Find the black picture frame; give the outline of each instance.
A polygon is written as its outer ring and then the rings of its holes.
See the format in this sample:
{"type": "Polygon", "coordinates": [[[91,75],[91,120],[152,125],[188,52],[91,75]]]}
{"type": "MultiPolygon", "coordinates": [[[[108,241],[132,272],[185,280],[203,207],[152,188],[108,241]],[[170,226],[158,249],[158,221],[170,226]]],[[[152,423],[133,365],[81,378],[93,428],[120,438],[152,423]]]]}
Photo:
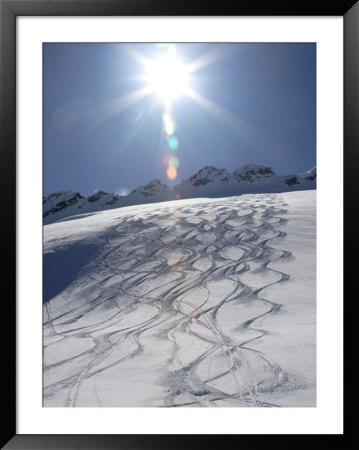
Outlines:
{"type": "MultiPolygon", "coordinates": [[[[161,449],[194,448],[204,444],[214,448],[222,448],[226,446],[261,445],[276,440],[276,447],[287,446],[290,439],[302,444],[309,442],[315,445],[322,435],[190,435],[79,435],[18,435],[16,430],[16,225],[16,17],[21,16],[342,16],[344,20],[344,215],[345,234],[349,237],[344,241],[344,253],[347,270],[344,274],[344,283],[348,293],[352,291],[350,284],[355,278],[355,264],[349,265],[348,259],[355,250],[357,232],[354,231],[356,210],[351,206],[355,199],[355,182],[359,172],[359,2],[355,0],[338,0],[331,2],[324,0],[299,0],[295,1],[271,0],[245,0],[213,2],[209,0],[206,2],[179,0],[0,0],[0,49],[1,53],[0,104],[0,191],[2,195],[2,235],[1,252],[5,263],[1,272],[2,284],[2,324],[1,329],[2,367],[1,371],[2,385],[2,396],[1,407],[4,417],[1,422],[1,448],[13,449],[161,449]]],[[[355,296],[346,300],[344,313],[346,334],[345,339],[345,374],[354,373],[355,356],[353,352],[351,334],[356,329],[355,296]]],[[[355,414],[348,414],[344,421],[344,435],[324,435],[332,440],[337,449],[343,447],[345,437],[354,430],[355,414]]],[[[351,390],[346,383],[345,398],[346,409],[352,401],[348,398],[351,390]]]]}

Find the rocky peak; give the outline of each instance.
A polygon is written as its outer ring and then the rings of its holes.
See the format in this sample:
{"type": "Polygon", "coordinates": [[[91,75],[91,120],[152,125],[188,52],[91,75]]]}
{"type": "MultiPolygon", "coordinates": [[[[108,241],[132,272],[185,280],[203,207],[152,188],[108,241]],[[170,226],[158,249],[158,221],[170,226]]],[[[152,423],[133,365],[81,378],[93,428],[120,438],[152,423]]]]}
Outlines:
{"type": "Polygon", "coordinates": [[[252,163],[248,163],[240,167],[234,171],[233,176],[238,182],[242,182],[247,181],[251,182],[264,177],[269,177],[275,174],[271,167],[263,165],[260,165],[252,163]]]}
{"type": "Polygon", "coordinates": [[[88,202],[93,203],[91,202],[95,202],[99,200],[106,195],[108,195],[110,194],[104,191],[101,190],[94,193],[94,194],[88,197],[88,202]]]}
{"type": "Polygon", "coordinates": [[[312,181],[316,180],[316,167],[313,167],[312,169],[300,175],[304,178],[305,181],[312,181]]]}
{"type": "Polygon", "coordinates": [[[131,192],[131,194],[137,193],[142,195],[146,197],[151,197],[161,192],[165,189],[167,188],[167,186],[161,183],[162,182],[158,179],[153,179],[148,183],[144,186],[140,186],[140,187],[131,192]]]}
{"type": "Polygon", "coordinates": [[[223,183],[227,183],[230,178],[229,172],[225,169],[219,169],[213,166],[206,166],[188,179],[188,180],[193,186],[197,186],[204,185],[210,182],[217,181],[223,183]]]}
{"type": "Polygon", "coordinates": [[[43,217],[46,217],[51,214],[61,211],[66,208],[78,202],[79,200],[84,198],[80,193],[73,191],[58,191],[43,198],[43,217]]]}

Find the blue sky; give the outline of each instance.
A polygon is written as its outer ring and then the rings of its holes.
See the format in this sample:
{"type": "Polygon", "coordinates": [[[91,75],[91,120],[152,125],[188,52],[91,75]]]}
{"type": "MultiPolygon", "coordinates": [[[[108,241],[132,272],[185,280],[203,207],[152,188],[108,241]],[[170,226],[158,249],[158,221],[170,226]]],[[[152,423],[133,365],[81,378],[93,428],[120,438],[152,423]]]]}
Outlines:
{"type": "MultiPolygon", "coordinates": [[[[176,184],[208,164],[231,171],[250,161],[269,165],[279,174],[302,173],[316,164],[316,44],[184,44],[166,45],[144,44],[48,44],[43,47],[44,195],[60,190],[75,190],[86,196],[100,189],[110,192],[125,192],[156,178],[169,185],[176,184]],[[169,102],[148,84],[148,63],[153,67],[175,47],[176,58],[186,70],[190,67],[194,70],[187,75],[187,90],[169,102]],[[167,171],[171,154],[176,174],[169,179],[167,171]],[[169,132],[165,125],[164,113],[168,114],[173,127],[169,132]],[[176,144],[169,148],[169,137],[176,144]]],[[[159,85],[169,82],[170,89],[176,84],[161,79],[159,85]]]]}

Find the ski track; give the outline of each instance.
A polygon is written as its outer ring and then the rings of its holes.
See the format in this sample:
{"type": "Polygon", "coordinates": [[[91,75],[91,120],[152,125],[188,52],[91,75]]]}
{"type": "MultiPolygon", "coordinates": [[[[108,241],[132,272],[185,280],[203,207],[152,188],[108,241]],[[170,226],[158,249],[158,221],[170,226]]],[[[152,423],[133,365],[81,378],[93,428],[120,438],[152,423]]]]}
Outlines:
{"type": "Polygon", "coordinates": [[[44,357],[44,405],[78,407],[79,393],[86,382],[96,376],[93,382],[98,406],[103,404],[100,399],[100,390],[95,387],[98,379],[110,369],[116,369],[120,379],[122,365],[130,360],[134,362],[148,351],[149,339],[165,340],[171,349],[167,359],[167,372],[159,373],[158,384],[163,387],[164,396],[145,406],[225,406],[228,401],[231,406],[273,407],[277,405],[264,401],[261,394],[271,392],[288,384],[288,376],[284,369],[266,355],[249,347],[252,341],[267,338],[263,319],[270,314],[281,314],[281,305],[266,299],[266,289],[289,278],[287,274],[269,267],[271,262],[292,256],[290,252],[278,250],[271,247],[271,239],[285,238],[285,233],[279,229],[285,220],[286,206],[277,193],[261,196],[261,201],[244,201],[239,197],[188,206],[159,207],[152,212],[131,214],[96,238],[102,255],[90,262],[87,273],[66,289],[66,295],[87,296],[89,276],[96,287],[92,298],[55,315],[52,300],[44,305],[44,354],[51,352],[52,346],[67,345],[83,339],[92,340],[93,346],[68,358],[50,363],[44,357]],[[237,317],[234,333],[222,331],[225,324],[219,319],[224,308],[245,307],[249,317],[237,317]],[[245,283],[247,274],[252,274],[254,283],[245,283]],[[57,371],[57,377],[47,375],[57,371]]]}

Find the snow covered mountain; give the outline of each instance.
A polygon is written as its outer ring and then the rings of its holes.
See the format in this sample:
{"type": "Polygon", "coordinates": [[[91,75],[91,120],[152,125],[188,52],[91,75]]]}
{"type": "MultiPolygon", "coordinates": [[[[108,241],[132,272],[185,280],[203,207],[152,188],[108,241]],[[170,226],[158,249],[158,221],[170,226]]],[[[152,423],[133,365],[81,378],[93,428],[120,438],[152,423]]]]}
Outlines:
{"type": "Polygon", "coordinates": [[[266,178],[275,175],[273,171],[270,167],[253,164],[247,164],[237,169],[233,174],[233,177],[239,182],[247,182],[245,181],[251,182],[255,181],[264,177],[266,178]]]}
{"type": "Polygon", "coordinates": [[[230,181],[231,176],[229,172],[225,169],[218,169],[212,166],[206,166],[188,179],[183,182],[188,183],[194,187],[196,187],[210,183],[226,183],[230,181]]]}
{"type": "Polygon", "coordinates": [[[211,166],[206,166],[187,179],[172,187],[162,184],[160,180],[154,179],[147,184],[139,187],[126,196],[122,196],[102,191],[98,191],[86,198],[76,191],[59,191],[43,198],[43,220],[45,225],[72,216],[121,207],[142,204],[189,198],[195,198],[206,197],[215,198],[254,193],[275,193],[302,190],[316,189],[316,167],[302,174],[292,174],[284,176],[275,174],[271,167],[257,164],[249,163],[238,168],[231,174],[225,169],[221,169],[211,166]]]}

